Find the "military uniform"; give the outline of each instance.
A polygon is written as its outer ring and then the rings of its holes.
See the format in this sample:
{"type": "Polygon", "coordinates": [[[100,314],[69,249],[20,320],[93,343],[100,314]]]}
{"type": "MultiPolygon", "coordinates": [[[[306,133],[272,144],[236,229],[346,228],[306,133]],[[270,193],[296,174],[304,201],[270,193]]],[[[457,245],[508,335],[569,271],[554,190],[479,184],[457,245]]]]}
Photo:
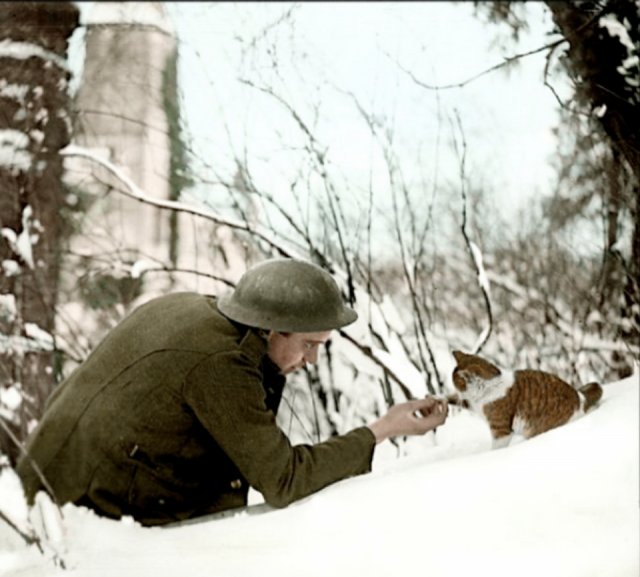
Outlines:
{"type": "Polygon", "coordinates": [[[260,331],[235,322],[220,314],[215,298],[193,293],[177,293],[158,298],[140,307],[114,328],[75,372],[53,392],[42,419],[27,444],[29,457],[22,457],[17,468],[30,502],[44,486],[31,463],[35,460],[59,503],[71,502],[89,506],[105,516],[116,518],[129,514],[145,525],[162,524],[245,505],[249,486],[259,490],[270,505],[282,507],[342,478],[370,471],[375,439],[371,430],[364,426],[319,444],[293,446],[276,424],[275,416],[285,381],[267,355],[267,343],[260,331]]]}

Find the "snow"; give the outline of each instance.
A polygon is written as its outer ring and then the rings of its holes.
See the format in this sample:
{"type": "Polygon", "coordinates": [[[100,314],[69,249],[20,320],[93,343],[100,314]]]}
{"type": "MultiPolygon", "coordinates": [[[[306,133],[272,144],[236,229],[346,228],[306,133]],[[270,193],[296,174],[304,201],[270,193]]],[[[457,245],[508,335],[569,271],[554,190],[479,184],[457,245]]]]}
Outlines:
{"type": "MultiPolygon", "coordinates": [[[[11,334],[9,335],[0,332],[0,353],[16,353],[23,354],[29,352],[54,351],[54,337],[36,324],[31,322],[26,322],[24,325],[24,336],[11,334]]],[[[12,295],[2,295],[2,299],[0,302],[0,320],[9,320],[14,314],[13,320],[17,312],[15,305],[15,297],[12,295]]],[[[0,397],[0,401],[5,402],[4,397],[0,397]]],[[[3,389],[5,393],[12,389],[3,389]]]]}
{"type": "MultiPolygon", "coordinates": [[[[90,577],[134,576],[247,577],[258,576],[291,577],[422,574],[431,576],[490,575],[494,577],[635,577],[639,571],[640,522],[638,505],[639,387],[638,372],[626,380],[606,385],[601,406],[580,419],[528,441],[493,451],[485,423],[468,412],[457,409],[435,435],[415,440],[422,447],[410,457],[393,459],[387,442],[377,448],[372,474],[342,481],[281,511],[258,505],[237,513],[172,528],[143,528],[131,520],[103,520],[84,508],[65,505],[61,531],[53,549],[65,560],[67,571],[54,567],[51,550],[41,555],[34,546],[29,547],[0,521],[0,573],[9,577],[39,577],[59,575],[90,577]]],[[[13,473],[7,469],[0,477],[0,509],[24,527],[26,514],[13,473]]],[[[48,519],[56,514],[52,508],[43,507],[48,519]]]]}
{"type": "Polygon", "coordinates": [[[474,242],[470,241],[470,246],[473,258],[476,268],[478,272],[478,282],[480,287],[489,295],[490,293],[490,286],[485,269],[483,264],[483,260],[482,253],[479,248],[474,242]]]}
{"type": "Polygon", "coordinates": [[[6,322],[10,324],[14,322],[17,317],[17,313],[16,300],[14,294],[0,294],[0,321],[6,322]]]}
{"type": "Polygon", "coordinates": [[[631,38],[627,29],[614,15],[608,14],[599,19],[599,26],[606,29],[611,37],[617,37],[620,42],[627,50],[632,55],[636,50],[633,40],[631,38]]]}
{"type": "Polygon", "coordinates": [[[594,115],[598,118],[603,118],[607,111],[607,107],[605,103],[602,105],[597,107],[593,109],[594,115]]]}
{"type": "Polygon", "coordinates": [[[2,261],[2,266],[3,272],[6,277],[10,277],[17,276],[21,272],[20,265],[15,260],[11,259],[6,259],[2,261]]]}
{"type": "Polygon", "coordinates": [[[19,103],[23,103],[25,98],[29,91],[30,87],[29,85],[21,84],[15,84],[7,82],[7,80],[3,78],[4,79],[0,79],[0,95],[4,98],[12,99],[18,101],[19,103]]]}
{"type": "Polygon", "coordinates": [[[49,339],[35,339],[18,335],[10,335],[8,336],[0,332],[0,354],[16,354],[23,355],[32,352],[49,352],[53,351],[53,346],[49,339]]]}
{"type": "Polygon", "coordinates": [[[19,235],[13,229],[6,227],[0,229],[0,236],[6,239],[13,252],[17,255],[32,269],[34,268],[32,245],[38,240],[38,236],[30,234],[30,228],[38,229],[41,228],[37,220],[33,220],[33,212],[31,206],[28,205],[24,207],[21,218],[22,222],[22,230],[19,235]]]}
{"type": "Polygon", "coordinates": [[[20,60],[25,60],[32,57],[43,59],[46,64],[54,63],[61,69],[68,72],[69,70],[66,60],[62,57],[35,44],[27,42],[22,42],[5,39],[0,42],[0,57],[14,58],[20,60]]]}
{"type": "Polygon", "coordinates": [[[12,129],[0,129],[0,167],[5,167],[10,168],[12,172],[19,171],[25,172],[29,169],[32,162],[32,155],[27,149],[29,142],[29,137],[22,132],[12,129]]]}
{"type": "Polygon", "coordinates": [[[44,136],[45,138],[44,132],[40,130],[34,129],[29,132],[29,136],[32,141],[37,144],[41,144],[44,140],[44,136]]]}
{"type": "Polygon", "coordinates": [[[371,351],[373,358],[379,360],[383,366],[390,370],[402,383],[406,387],[412,392],[423,391],[425,387],[425,376],[414,365],[403,360],[398,361],[398,357],[382,349],[372,346],[371,351]]]}
{"type": "Polygon", "coordinates": [[[144,259],[140,259],[135,262],[131,267],[131,271],[130,272],[131,278],[140,278],[146,271],[158,269],[158,264],[148,260],[144,259]]]}
{"type": "Polygon", "coordinates": [[[40,348],[40,350],[49,351],[53,350],[54,346],[54,339],[50,332],[43,329],[36,324],[31,322],[26,322],[24,325],[24,329],[26,336],[35,341],[40,348]]]}
{"type": "Polygon", "coordinates": [[[630,26],[626,18],[623,24],[614,15],[608,14],[599,19],[599,26],[607,30],[610,36],[618,39],[621,45],[627,50],[628,56],[623,61],[621,66],[616,67],[616,71],[620,74],[625,77],[626,82],[633,87],[638,87],[640,83],[638,79],[638,69],[640,62],[640,58],[638,54],[638,48],[630,37],[629,30],[626,28],[630,26]]]}
{"type": "Polygon", "coordinates": [[[12,412],[17,410],[21,405],[23,400],[21,391],[14,385],[7,387],[0,387],[0,411],[5,408],[12,412]]]}

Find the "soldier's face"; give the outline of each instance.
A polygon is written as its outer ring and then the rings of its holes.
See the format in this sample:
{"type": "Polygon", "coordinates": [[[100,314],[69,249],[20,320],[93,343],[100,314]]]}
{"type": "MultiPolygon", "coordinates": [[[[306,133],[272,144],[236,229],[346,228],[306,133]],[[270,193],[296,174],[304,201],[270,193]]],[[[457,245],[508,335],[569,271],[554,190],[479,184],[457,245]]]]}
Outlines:
{"type": "Polygon", "coordinates": [[[318,349],[327,342],[330,336],[330,331],[305,333],[280,333],[272,331],[269,335],[268,344],[268,354],[270,358],[280,369],[281,374],[288,374],[304,366],[308,363],[316,363],[318,356],[318,349]]]}

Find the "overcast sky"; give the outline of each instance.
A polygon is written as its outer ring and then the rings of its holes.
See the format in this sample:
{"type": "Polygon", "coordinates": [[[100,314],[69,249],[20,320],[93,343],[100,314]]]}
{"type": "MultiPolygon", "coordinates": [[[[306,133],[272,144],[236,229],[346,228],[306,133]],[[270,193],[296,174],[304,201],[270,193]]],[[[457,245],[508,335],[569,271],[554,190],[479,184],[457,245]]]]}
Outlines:
{"type": "MultiPolygon", "coordinates": [[[[166,4],[180,43],[180,85],[185,119],[196,149],[215,167],[231,166],[231,148],[238,154],[247,150],[256,182],[275,192],[287,190],[301,159],[292,150],[304,143],[300,132],[281,103],[241,80],[271,89],[292,105],[313,130],[329,161],[349,186],[366,188],[370,182],[383,200],[389,177],[380,151],[358,111],[349,92],[388,134],[392,130],[393,146],[403,178],[417,194],[458,178],[459,162],[451,147],[452,138],[461,136],[453,126],[459,117],[467,143],[467,177],[485,187],[505,214],[512,214],[511,208],[549,191],[553,173],[548,163],[555,151],[556,100],[543,84],[544,54],[524,58],[515,69],[488,74],[460,88],[435,91],[420,87],[406,71],[425,83],[439,86],[461,82],[500,62],[504,55],[534,49],[549,42],[550,20],[542,3],[528,3],[530,32],[506,53],[493,46],[499,34],[506,39],[506,29],[489,25],[473,15],[473,3],[431,2],[382,2],[242,3],[188,2],[166,4]]],[[[85,15],[91,5],[80,4],[85,15]]]]}
{"type": "MultiPolygon", "coordinates": [[[[213,159],[219,154],[223,118],[231,130],[237,147],[247,144],[265,157],[273,170],[276,130],[283,127],[282,107],[267,96],[238,82],[243,77],[274,86],[282,96],[297,104],[306,121],[312,122],[315,112],[309,102],[319,107],[316,128],[332,159],[348,172],[367,174],[374,158],[369,132],[350,101],[339,90],[351,91],[380,122],[394,128],[394,143],[410,182],[431,178],[438,169],[441,174],[457,174],[457,160],[448,146],[454,132],[451,123],[456,110],[465,129],[469,174],[485,180],[501,201],[547,191],[552,173],[547,164],[556,147],[551,130],[556,121],[556,101],[543,82],[544,56],[529,56],[512,73],[494,72],[459,89],[432,91],[419,87],[401,68],[407,69],[426,84],[445,85],[462,81],[501,61],[501,52],[491,46],[500,30],[474,17],[472,3],[427,2],[417,3],[299,3],[288,18],[280,20],[293,4],[285,3],[216,4],[194,3],[170,5],[169,10],[181,41],[182,74],[181,83],[189,125],[198,143],[211,147],[213,159]],[[265,49],[272,47],[279,66],[276,74],[265,49]],[[258,51],[241,52],[253,40],[258,51]]],[[[513,50],[524,51],[547,43],[550,23],[542,4],[529,4],[531,30],[513,50]]]]}

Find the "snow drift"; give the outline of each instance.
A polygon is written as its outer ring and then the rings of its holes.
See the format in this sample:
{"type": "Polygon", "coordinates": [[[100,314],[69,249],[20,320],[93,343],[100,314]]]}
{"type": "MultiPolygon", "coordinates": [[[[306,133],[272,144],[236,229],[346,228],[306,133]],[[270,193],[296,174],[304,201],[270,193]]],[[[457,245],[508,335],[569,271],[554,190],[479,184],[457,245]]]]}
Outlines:
{"type": "MultiPolygon", "coordinates": [[[[635,577],[639,572],[640,517],[638,503],[639,463],[638,373],[626,380],[607,385],[599,408],[582,418],[533,439],[492,452],[486,424],[466,411],[456,411],[434,436],[413,441],[411,457],[390,460],[391,445],[378,447],[372,474],[345,480],[280,511],[254,507],[236,514],[172,528],[143,528],[128,518],[118,522],[99,518],[85,509],[65,505],[63,532],[52,545],[66,563],[67,571],[54,567],[51,551],[41,555],[33,545],[29,547],[5,524],[0,522],[0,575],[30,577],[58,575],[95,577],[130,576],[250,577],[255,576],[294,577],[415,574],[442,577],[468,574],[529,577],[635,577]]],[[[0,508],[21,523],[27,513],[13,472],[6,470],[0,478],[0,508]]]]}

